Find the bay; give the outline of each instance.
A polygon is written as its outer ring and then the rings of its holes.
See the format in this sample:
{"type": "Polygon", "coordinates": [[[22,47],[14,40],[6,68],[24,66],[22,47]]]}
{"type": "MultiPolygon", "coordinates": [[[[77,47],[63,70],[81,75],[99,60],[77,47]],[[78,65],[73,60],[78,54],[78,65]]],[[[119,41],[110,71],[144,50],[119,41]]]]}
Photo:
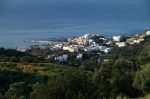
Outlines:
{"type": "Polygon", "coordinates": [[[105,36],[122,35],[128,35],[132,34],[143,33],[145,29],[150,29],[150,0],[0,0],[0,47],[12,48],[19,47],[25,47],[29,45],[24,40],[34,40],[54,38],[64,38],[78,36],[82,35],[86,33],[98,33],[105,36]]]}

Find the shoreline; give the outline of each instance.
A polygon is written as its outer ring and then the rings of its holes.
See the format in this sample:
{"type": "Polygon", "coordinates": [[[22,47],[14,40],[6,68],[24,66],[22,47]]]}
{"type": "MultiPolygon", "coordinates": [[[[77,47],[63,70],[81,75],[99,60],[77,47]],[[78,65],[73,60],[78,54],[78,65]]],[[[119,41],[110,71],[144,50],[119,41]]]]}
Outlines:
{"type": "MultiPolygon", "coordinates": [[[[53,42],[58,42],[56,41],[61,42],[65,40],[65,39],[72,38],[76,38],[82,36],[82,35],[78,36],[75,36],[67,37],[53,38],[55,37],[50,38],[40,39],[35,40],[35,39],[20,41],[23,43],[21,44],[16,45],[18,46],[9,47],[9,45],[6,46],[8,47],[4,46],[0,46],[2,48],[12,49],[21,48],[27,48],[33,45],[40,45],[45,44],[52,41],[53,42]]],[[[97,34],[105,37],[106,38],[112,39],[113,37],[114,36],[122,36],[129,37],[134,36],[138,34],[139,35],[140,34],[144,34],[145,32],[146,31],[150,29],[147,29],[142,32],[144,33],[129,33],[125,34],[127,33],[122,34],[120,33],[116,33],[116,35],[107,36],[103,35],[105,34],[96,33],[92,33],[92,32],[88,34],[97,34]]]]}
{"type": "Polygon", "coordinates": [[[43,49],[48,49],[53,51],[62,50],[66,50],[70,52],[78,52],[78,53],[82,51],[86,52],[97,51],[103,52],[107,54],[108,53],[116,46],[117,47],[125,47],[129,45],[139,44],[145,40],[145,37],[150,35],[150,31],[148,30],[144,32],[146,33],[133,35],[123,36],[118,35],[116,36],[111,37],[113,38],[108,38],[104,36],[97,34],[89,33],[79,37],[68,38],[61,41],[57,41],[43,40],[32,40],[27,42],[31,42],[31,46],[27,48],[17,48],[18,51],[20,51],[24,52],[30,49],[36,48],[43,49]]]}

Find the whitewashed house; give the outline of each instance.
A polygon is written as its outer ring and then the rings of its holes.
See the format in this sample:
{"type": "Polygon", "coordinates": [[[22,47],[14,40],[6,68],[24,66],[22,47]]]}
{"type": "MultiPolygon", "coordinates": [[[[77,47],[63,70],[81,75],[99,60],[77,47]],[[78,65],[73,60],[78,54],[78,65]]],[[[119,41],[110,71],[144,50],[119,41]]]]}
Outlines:
{"type": "Polygon", "coordinates": [[[119,47],[126,47],[127,45],[127,43],[125,42],[118,42],[115,44],[119,47]]]}
{"type": "Polygon", "coordinates": [[[93,39],[89,39],[89,45],[93,45],[96,44],[94,40],[93,39]]]}
{"type": "Polygon", "coordinates": [[[62,56],[55,57],[55,60],[60,62],[64,62],[68,60],[68,56],[69,55],[65,54],[62,56]]]}
{"type": "Polygon", "coordinates": [[[94,37],[92,35],[88,33],[88,34],[83,35],[81,38],[88,39],[92,39],[94,37]]]}
{"type": "Polygon", "coordinates": [[[127,39],[126,42],[132,45],[133,44],[138,44],[142,42],[143,41],[145,40],[142,38],[137,38],[139,39],[133,38],[129,38],[131,39],[127,39]]]}
{"type": "Polygon", "coordinates": [[[130,38],[125,41],[129,44],[134,44],[134,42],[135,38],[130,38]]]}
{"type": "Polygon", "coordinates": [[[25,52],[30,49],[27,48],[17,48],[17,51],[24,52],[25,52]]]}
{"type": "Polygon", "coordinates": [[[54,59],[55,57],[55,55],[53,53],[52,55],[48,55],[47,58],[48,59],[54,59]]]}
{"type": "Polygon", "coordinates": [[[122,40],[122,36],[113,36],[113,41],[120,42],[122,40]]]}
{"type": "Polygon", "coordinates": [[[79,50],[77,46],[63,46],[63,50],[68,50],[70,52],[78,52],[79,50]]]}
{"type": "Polygon", "coordinates": [[[98,51],[99,49],[99,47],[97,46],[89,46],[85,48],[84,51],[89,52],[94,51],[98,51]]]}
{"type": "Polygon", "coordinates": [[[104,51],[106,54],[111,51],[111,48],[106,48],[104,51]]]}
{"type": "Polygon", "coordinates": [[[150,35],[150,30],[148,30],[144,33],[148,36],[150,35]]]}
{"type": "Polygon", "coordinates": [[[62,49],[63,48],[63,44],[55,44],[54,46],[57,48],[62,49]]]}
{"type": "Polygon", "coordinates": [[[109,45],[113,44],[113,42],[111,41],[107,41],[106,44],[109,45]]]}
{"type": "Polygon", "coordinates": [[[82,60],[83,54],[81,53],[77,55],[77,59],[82,60]]]}
{"type": "Polygon", "coordinates": [[[142,40],[134,40],[134,44],[139,44],[141,41],[142,40]]]}

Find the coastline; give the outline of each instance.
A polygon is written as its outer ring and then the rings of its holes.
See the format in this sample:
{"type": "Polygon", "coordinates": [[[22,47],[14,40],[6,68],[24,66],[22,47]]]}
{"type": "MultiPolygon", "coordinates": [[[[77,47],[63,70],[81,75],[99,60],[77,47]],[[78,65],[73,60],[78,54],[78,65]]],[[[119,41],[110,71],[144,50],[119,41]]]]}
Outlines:
{"type": "Polygon", "coordinates": [[[31,45],[30,47],[22,48],[15,48],[19,51],[25,52],[26,51],[30,49],[36,48],[43,49],[48,49],[53,51],[62,50],[66,50],[70,52],[77,52],[79,53],[81,51],[89,52],[94,51],[98,51],[103,52],[107,54],[108,53],[115,47],[125,47],[129,45],[139,44],[139,43],[143,42],[145,37],[150,35],[150,31],[148,30],[147,30],[142,34],[131,35],[125,36],[117,35],[110,38],[97,34],[89,33],[79,37],[69,38],[64,39],[59,41],[55,39],[56,40],[31,40],[25,41],[31,43],[31,45]]]}
{"type": "MultiPolygon", "coordinates": [[[[18,42],[17,38],[15,42],[11,41],[6,41],[1,44],[0,47],[13,49],[20,48],[27,48],[31,46],[32,45],[34,45],[33,42],[38,42],[43,41],[47,42],[48,41],[63,41],[63,40],[68,38],[79,37],[87,33],[82,33],[79,35],[80,34],[76,34],[76,36],[68,36],[64,37],[66,36],[62,37],[57,37],[59,38],[55,37],[57,38],[53,37],[47,37],[46,39],[46,35],[43,40],[43,37],[35,39],[20,39],[18,42]]],[[[110,40],[113,36],[117,35],[124,36],[128,37],[126,36],[133,36],[137,34],[142,34],[147,30],[143,30],[143,32],[137,33],[118,33],[120,32],[112,34],[108,35],[110,34],[92,33],[92,32],[89,34],[97,34],[107,37],[105,38],[110,38],[110,40]]],[[[44,45],[44,42],[43,43],[44,45]]]]}

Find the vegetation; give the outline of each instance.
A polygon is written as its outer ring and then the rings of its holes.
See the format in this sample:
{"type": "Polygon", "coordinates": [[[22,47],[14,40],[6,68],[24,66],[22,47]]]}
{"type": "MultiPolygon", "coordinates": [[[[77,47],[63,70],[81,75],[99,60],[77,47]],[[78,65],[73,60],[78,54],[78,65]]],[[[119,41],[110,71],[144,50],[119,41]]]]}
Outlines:
{"type": "Polygon", "coordinates": [[[70,53],[67,51],[61,51],[56,52],[48,50],[33,49],[25,53],[19,52],[15,50],[0,48],[0,99],[104,99],[111,99],[109,98],[118,99],[126,99],[131,98],[144,97],[145,99],[149,99],[150,87],[150,37],[147,37],[143,43],[135,45],[124,47],[126,48],[116,48],[110,53],[106,56],[102,56],[108,61],[102,61],[98,62],[97,59],[98,57],[97,52],[83,53],[83,59],[81,60],[74,59],[78,53],[70,53]],[[55,54],[61,55],[65,53],[69,53],[70,59],[66,62],[57,62],[44,58],[48,55],[55,54]]]}

